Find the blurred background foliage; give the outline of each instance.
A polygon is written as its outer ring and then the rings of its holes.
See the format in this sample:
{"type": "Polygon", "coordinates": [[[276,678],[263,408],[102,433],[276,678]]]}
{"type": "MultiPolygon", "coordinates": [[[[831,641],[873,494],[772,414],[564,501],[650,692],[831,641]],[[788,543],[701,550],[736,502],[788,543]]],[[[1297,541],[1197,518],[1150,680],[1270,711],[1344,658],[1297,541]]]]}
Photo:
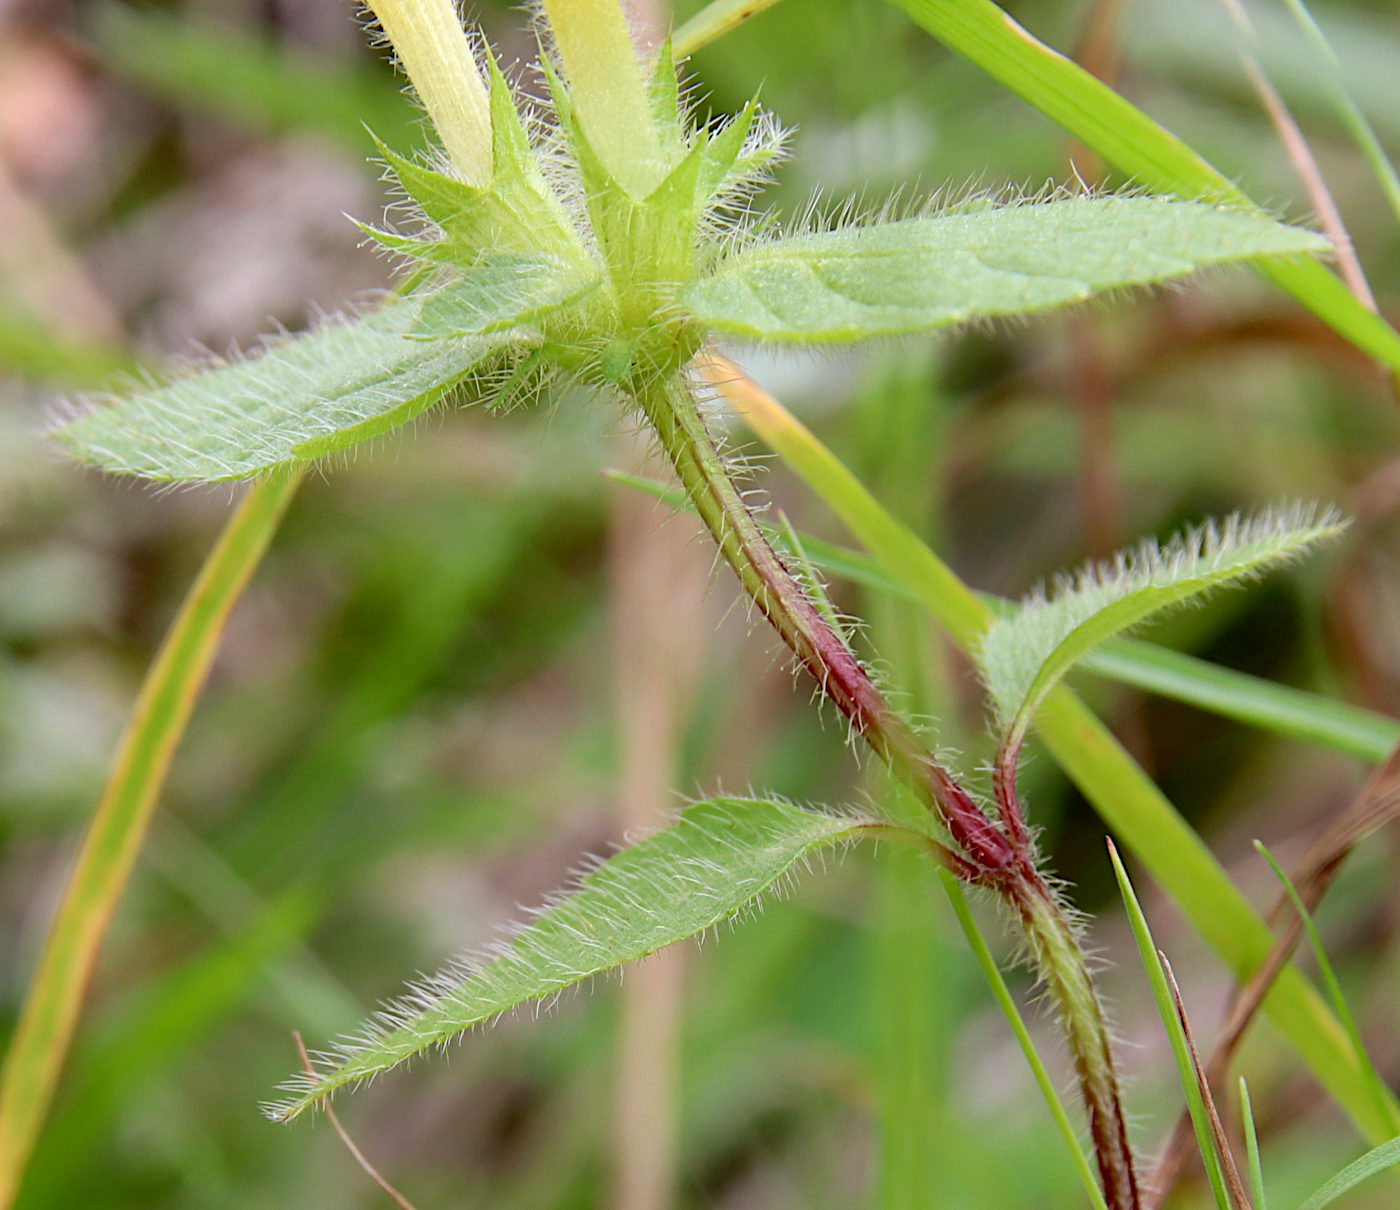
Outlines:
{"type": "MultiPolygon", "coordinates": [[[[689,523],[599,473],[642,460],[627,420],[573,397],[544,414],[440,413],[307,484],[235,616],[108,945],[63,1088],[21,1197],[24,1210],[386,1205],[322,1121],[273,1128],[254,1107],[296,1063],[291,1031],[326,1040],[451,952],[482,943],[594,854],[694,793],[751,786],[829,803],[886,793],[741,610],[689,523]]],[[[159,493],[64,464],[41,434],[68,394],[373,297],[391,278],[343,214],[374,220],[387,204],[365,126],[400,148],[424,139],[413,108],[363,34],[349,0],[201,0],[155,5],[5,0],[0,16],[0,1038],[12,1022],[74,845],[140,677],[235,495],[229,488],[159,493]]],[[[341,1106],[356,1139],[421,1208],[1072,1207],[1083,1198],[1010,1037],[924,870],[855,853],[733,933],[455,1046],[450,1059],[399,1072],[341,1106]]],[[[1162,624],[1151,637],[1221,663],[1395,714],[1400,710],[1400,432],[1395,399],[1376,369],[1281,296],[1239,271],[1145,299],[850,356],[743,361],[978,587],[1015,596],[1055,569],[1200,516],[1297,496],[1335,501],[1358,520],[1345,545],[1301,569],[1162,624]]],[[[833,204],[1100,179],[1100,166],[1032,111],[882,5],[852,0],[788,0],[694,57],[700,111],[729,112],[754,93],[796,129],[793,159],[766,200],[797,215],[817,191],[833,204]]],[[[1260,905],[1277,890],[1249,839],[1293,858],[1362,783],[1361,763],[1083,677],[1083,688],[1260,905]]],[[[1212,0],[1138,0],[1130,6],[1026,0],[1010,7],[1033,32],[1071,51],[1107,18],[1110,69],[1128,95],[1286,215],[1309,217],[1304,192],[1240,69],[1234,34],[1212,0]]],[[[1030,808],[1104,951],[1141,1144],[1156,1147],[1180,1104],[1158,1024],[1113,893],[1099,823],[1043,759],[1025,770],[1030,808]]],[[[1396,1077],[1400,906],[1394,837],[1382,833],[1353,856],[1318,918],[1380,1069],[1396,1077]]],[[[1385,309],[1394,314],[1400,238],[1279,5],[1255,4],[1264,64],[1305,125],[1385,309]]],[[[1245,1053],[1273,1196],[1288,1206],[1362,1147],[1264,1026],[1245,1053]]],[[[975,762],[982,706],[970,674],[903,605],[835,585],[898,686],[975,762]]],[[[1317,4],[1356,95],[1392,150],[1400,150],[1400,25],[1385,0],[1317,4]]],[[[1229,989],[1223,970],[1148,886],[1139,887],[1206,1037],[1229,989]]],[[[493,3],[476,13],[507,63],[533,56],[521,13],[493,3]]],[[[810,499],[774,475],[772,496],[803,530],[842,537],[810,499]]],[[[1391,1185],[1351,1203],[1393,1206],[1391,1185]]],[[[1194,1176],[1177,1204],[1209,1197],[1194,1176]]]]}

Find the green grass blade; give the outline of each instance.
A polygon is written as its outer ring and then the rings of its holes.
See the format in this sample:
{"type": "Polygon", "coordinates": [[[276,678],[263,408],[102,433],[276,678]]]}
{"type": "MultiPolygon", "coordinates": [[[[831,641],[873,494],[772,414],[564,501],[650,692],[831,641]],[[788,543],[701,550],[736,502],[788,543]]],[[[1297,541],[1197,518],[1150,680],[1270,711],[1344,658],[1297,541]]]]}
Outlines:
{"type": "Polygon", "coordinates": [[[1400,222],[1400,179],[1371,123],[1359,106],[1346,82],[1346,73],[1331,44],[1303,0],[1283,0],[1286,6],[1324,63],[1327,87],[1338,115],[1365,157],[1396,219],[1400,222]]]}
{"type": "MultiPolygon", "coordinates": [[[[943,919],[930,908],[938,891],[936,866],[920,853],[889,845],[871,865],[868,916],[864,931],[868,958],[861,978],[868,1034],[866,1068],[874,1153],[869,1210],[925,1210],[958,1184],[957,1096],[943,1076],[952,1062],[954,1008],[944,999],[952,964],[961,956],[952,953],[943,919]]],[[[898,791],[892,787],[880,797],[886,810],[900,810],[891,800],[898,791]]]]}
{"type": "Polygon", "coordinates": [[[1258,1139],[1251,1101],[1246,1080],[1241,1076],[1239,1083],[1242,1123],[1246,1144],[1251,1184],[1251,1194],[1254,1210],[1267,1210],[1266,1190],[1264,1186],[1258,1139]]]}
{"type": "Polygon", "coordinates": [[[267,973],[278,968],[312,925],[317,910],[303,887],[272,900],[229,939],[214,942],[184,963],[162,966],[158,978],[149,978],[129,1003],[104,1013],[104,1021],[87,1045],[77,1047],[71,1065],[71,1082],[60,1109],[43,1132],[24,1180],[24,1206],[59,1206],[83,1203],[73,1188],[90,1176],[92,1156],[121,1128],[126,1113],[196,1050],[208,1045],[211,1034],[237,1008],[261,999],[267,973]]]}
{"type": "Polygon", "coordinates": [[[1273,254],[1305,255],[1330,249],[1325,238],[1245,210],[1156,197],[1063,198],[1045,202],[959,208],[945,214],[787,237],[754,245],[726,259],[714,274],[682,290],[681,299],[696,317],[719,330],[757,339],[804,343],[841,343],[873,337],[910,334],[979,319],[1027,314],[1089,299],[1103,292],[1183,278],[1199,268],[1273,254]]]}
{"type": "Polygon", "coordinates": [[[672,36],[673,53],[677,61],[686,58],[760,13],[774,6],[779,0],[715,0],[676,29],[672,36]]]}
{"type": "Polygon", "coordinates": [[[1327,954],[1313,918],[1286,872],[1263,843],[1255,840],[1255,847],[1268,863],[1283,887],[1308,934],[1325,988],[1332,1003],[1333,1009],[1346,1031],[1356,1061],[1368,1082],[1373,1101],[1379,1111],[1383,1111],[1388,1102],[1387,1086],[1377,1071],[1370,1057],[1327,954]]]}
{"type": "MultiPolygon", "coordinates": [[[[1205,844],[1115,738],[1078,698],[1062,686],[1049,696],[1036,725],[1053,758],[1082,791],[1100,815],[1173,898],[1238,981],[1245,982],[1264,961],[1272,945],[1272,935],[1205,844]]],[[[1294,965],[1285,966],[1264,1001],[1264,1010],[1369,1139],[1384,1138],[1400,1129],[1400,1107],[1389,1097],[1383,1113],[1377,1110],[1363,1071],[1358,1067],[1343,1029],[1320,995],[1294,965]]]]}
{"type": "Polygon", "coordinates": [[[1092,1204],[1098,1210],[1106,1210],[1104,1199],[1093,1171],[1082,1149],[1077,1132],[1035,1047],[1034,1042],[969,909],[961,887],[952,875],[940,869],[943,886],[975,957],[998,1004],[1005,1016],[1030,1067],[1092,1204]]]}
{"type": "MultiPolygon", "coordinates": [[[[1268,955],[1272,935],[1202,841],[1140,767],[1086,706],[1062,685],[1048,695],[1036,725],[1051,754],[1112,829],[1179,904],[1193,924],[1237,978],[1245,981],[1268,955]]],[[[965,651],[973,649],[994,614],[913,532],[889,515],[845,466],[782,406],[752,385],[735,380],[731,369],[716,367],[712,377],[759,436],[838,515],[887,573],[917,591],[927,608],[965,651]]],[[[1366,1079],[1357,1066],[1344,1031],[1319,994],[1293,965],[1284,968],[1264,1003],[1266,1011],[1368,1138],[1379,1141],[1400,1131],[1400,1107],[1388,1097],[1385,1114],[1377,1113],[1366,1079]]]]}
{"type": "MultiPolygon", "coordinates": [[[[892,0],[931,35],[978,66],[1128,175],[1136,184],[1151,191],[1251,205],[1250,200],[1199,154],[1074,62],[1041,43],[990,0],[892,0]]],[[[1294,259],[1260,262],[1259,270],[1349,341],[1393,370],[1400,373],[1400,333],[1366,308],[1334,273],[1318,262],[1294,259]]]]}
{"type": "Polygon", "coordinates": [[[1180,1081],[1195,1133],[1198,1149],[1202,1157],[1219,1210],[1232,1210],[1226,1189],[1224,1176],[1188,1043],[1158,950],[1129,878],[1116,849],[1110,840],[1109,853],[1129,920],[1163,1025],[1170,1041],[1180,1081]]]}
{"type": "Polygon", "coordinates": [[[1303,1203],[1298,1210],[1323,1210],[1352,1188],[1379,1172],[1400,1163],[1400,1136],[1381,1144],[1336,1174],[1303,1203]]]}
{"type": "Polygon", "coordinates": [[[361,1039],[338,1044],[315,1075],[298,1074],[282,1086],[288,1098],[266,1108],[274,1120],[287,1121],[336,1089],[363,1081],[527,1002],[536,1001],[730,919],[781,884],[801,862],[826,847],[855,839],[869,830],[902,831],[858,817],[819,812],[772,800],[726,798],[703,801],[686,809],[674,825],[616,853],[583,876],[568,895],[555,901],[482,964],[455,963],[437,976],[411,988],[408,994],[367,1024],[361,1039]]]}
{"type": "Polygon", "coordinates": [[[135,860],[171,762],[209,668],[227,617],[261,558],[300,480],[299,474],[282,474],[254,484],[230,519],[185,600],[145,680],[50,929],[0,1075],[0,1206],[10,1205],[52,1097],[102,942],[135,860]]]}
{"type": "MultiPolygon", "coordinates": [[[[1400,741],[1400,720],[1214,665],[1195,657],[1136,640],[1114,640],[1086,656],[1078,667],[1279,734],[1314,742],[1373,763],[1384,760],[1400,741]]],[[[820,553],[813,548],[815,559],[821,563],[820,553]]]]}

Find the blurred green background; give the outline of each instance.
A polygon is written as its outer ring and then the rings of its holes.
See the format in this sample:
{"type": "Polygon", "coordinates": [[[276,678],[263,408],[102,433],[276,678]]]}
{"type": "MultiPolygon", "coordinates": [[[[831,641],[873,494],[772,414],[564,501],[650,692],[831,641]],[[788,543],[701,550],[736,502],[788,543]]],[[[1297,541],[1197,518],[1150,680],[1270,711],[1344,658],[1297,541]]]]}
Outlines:
{"type": "MultiPolygon", "coordinates": [[[[293,1029],[314,1045],[348,1029],[413,974],[490,939],[575,867],[694,794],[751,787],[831,803],[887,792],[743,610],[690,523],[599,473],[642,463],[628,418],[570,397],[545,414],[438,413],[307,484],[233,620],[102,961],[62,1091],[19,1203],[24,1209],[386,1206],[322,1120],[272,1127],[255,1107],[296,1064],[293,1029]]],[[[77,392],[368,300],[392,279],[344,214],[375,221],[388,203],[364,126],[399,148],[423,141],[413,107],[364,37],[350,0],[205,0],[145,6],[12,0],[0,7],[0,1039],[13,1022],[64,873],[141,675],[236,493],[228,488],[158,493],[66,464],[41,433],[77,392]]],[[[926,871],[857,851],[733,931],[458,1045],[341,1103],[354,1138],[420,1208],[1074,1208],[1083,1197],[1019,1055],[926,871]]],[[[1164,623],[1150,636],[1208,659],[1395,714],[1400,711],[1400,416],[1379,372],[1285,299],[1242,271],[1066,315],[817,359],[736,354],[977,587],[1016,596],[1056,569],[1203,516],[1299,496],[1334,501],[1358,520],[1346,542],[1303,568],[1164,623]]],[[[693,59],[699,112],[730,112],[754,93],[794,128],[793,158],[764,202],[798,215],[817,191],[830,204],[1040,186],[1101,169],[1029,108],[872,0],[789,0],[693,59]]],[[[1277,889],[1249,839],[1292,859],[1361,785],[1361,763],[1081,676],[1084,690],[1261,906],[1277,889]]],[[[1097,18],[1114,18],[1118,85],[1251,191],[1299,220],[1310,205],[1240,69],[1234,33],[1208,0],[1141,0],[1123,7],[1038,1],[1010,7],[1041,38],[1072,52],[1097,18]]],[[[1112,892],[1101,826],[1048,762],[1031,758],[1024,785],[1048,852],[1096,922],[1142,1149],[1156,1148],[1180,1105],[1162,1036],[1112,892]]],[[[1384,833],[1354,855],[1318,917],[1380,1070],[1399,1073],[1396,844],[1384,833]]],[[[1256,4],[1263,62],[1306,128],[1385,310],[1395,312],[1400,238],[1363,163],[1329,113],[1321,77],[1275,5],[1256,4]]],[[[1264,1026],[1245,1051],[1273,1196],[1286,1207],[1363,1146],[1264,1026]]],[[[893,680],[973,765],[983,711],[972,674],[900,605],[836,583],[893,680]]],[[[1381,0],[1317,5],[1357,96],[1393,152],[1400,148],[1400,22],[1381,0]]],[[[1139,889],[1207,1039],[1229,989],[1225,973],[1145,882],[1139,889]]],[[[520,11],[485,5],[475,13],[507,63],[534,56],[520,11]]],[[[805,494],[775,473],[765,486],[804,531],[844,538],[805,494]]],[[[1350,1204],[1394,1206],[1379,1182],[1350,1204]]],[[[1198,1180],[1176,1204],[1205,1205],[1198,1180]]]]}

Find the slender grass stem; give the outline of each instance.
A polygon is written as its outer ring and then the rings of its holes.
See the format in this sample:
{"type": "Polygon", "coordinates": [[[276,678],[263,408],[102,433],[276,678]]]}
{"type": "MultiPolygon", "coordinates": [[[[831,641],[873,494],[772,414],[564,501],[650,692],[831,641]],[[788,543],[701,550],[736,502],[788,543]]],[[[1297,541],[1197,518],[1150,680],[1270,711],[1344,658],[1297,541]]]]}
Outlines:
{"type": "Polygon", "coordinates": [[[300,472],[284,472],[254,484],[230,519],[190,591],[147,674],[52,923],[0,1075],[0,1207],[11,1206],[56,1087],[100,949],[138,853],[174,755],[210,667],[227,618],[266,549],[301,479],[300,472]]]}
{"type": "Polygon", "coordinates": [[[1030,1067],[1083,1184],[1096,1210],[1108,1210],[1085,1156],[1075,1130],[1061,1102],[1053,1080],[1045,1066],[999,970],[972,916],[960,884],[945,870],[942,874],[943,886],[985,979],[1004,1014],[1030,1067]]]}

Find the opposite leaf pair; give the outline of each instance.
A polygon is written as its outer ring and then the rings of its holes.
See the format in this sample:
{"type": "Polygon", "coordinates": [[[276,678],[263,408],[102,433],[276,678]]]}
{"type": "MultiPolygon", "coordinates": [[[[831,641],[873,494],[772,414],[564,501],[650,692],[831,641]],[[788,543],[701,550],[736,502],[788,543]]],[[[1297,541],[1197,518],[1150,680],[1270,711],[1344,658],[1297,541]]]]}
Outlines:
{"type": "Polygon", "coordinates": [[[1151,197],[1072,197],[1002,206],[986,204],[891,222],[785,235],[743,209],[781,150],[781,131],[751,105],[729,123],[697,131],[681,108],[673,63],[665,52],[653,65],[644,103],[658,163],[650,174],[617,172],[594,147],[616,142],[586,121],[599,107],[579,104],[545,59],[554,116],[532,114],[528,129],[495,62],[488,57],[491,169],[487,184],[468,184],[447,163],[417,164],[383,149],[385,163],[408,199],[408,232],[365,230],[409,264],[407,293],[356,320],[332,322],[317,332],[276,340],[232,365],[220,363],[125,396],[94,399],[56,434],[74,455],[115,472],[174,482],[238,479],[332,455],[398,427],[438,403],[530,397],[553,377],[629,391],[640,378],[676,374],[711,333],[795,343],[831,343],[918,332],[980,318],[1021,314],[1086,299],[1097,293],[1181,277],[1200,267],[1260,256],[1325,252],[1323,237],[1243,210],[1151,197]],[[653,187],[644,197],[630,191],[634,177],[653,187]]]}
{"type": "MultiPolygon", "coordinates": [[[[880,836],[927,849],[928,836],[871,816],[811,809],[774,799],[717,798],[689,806],[673,826],[622,850],[581,877],[569,894],[551,904],[484,962],[459,962],[417,985],[366,1025],[363,1035],[322,1056],[321,1074],[295,1076],[283,1086],[289,1098],[266,1107],[271,1116],[286,1121],[326,1094],[374,1075],[526,1002],[541,999],[751,910],[763,896],[782,890],[794,870],[819,850],[880,836]]],[[[1343,529],[1335,514],[1299,506],[1246,519],[1236,517],[1181,534],[1163,547],[1146,543],[1109,563],[1085,566],[1051,598],[1035,597],[987,629],[978,663],[1008,736],[1022,736],[1039,702],[1080,655],[1152,615],[1222,587],[1262,575],[1343,529]]]]}

